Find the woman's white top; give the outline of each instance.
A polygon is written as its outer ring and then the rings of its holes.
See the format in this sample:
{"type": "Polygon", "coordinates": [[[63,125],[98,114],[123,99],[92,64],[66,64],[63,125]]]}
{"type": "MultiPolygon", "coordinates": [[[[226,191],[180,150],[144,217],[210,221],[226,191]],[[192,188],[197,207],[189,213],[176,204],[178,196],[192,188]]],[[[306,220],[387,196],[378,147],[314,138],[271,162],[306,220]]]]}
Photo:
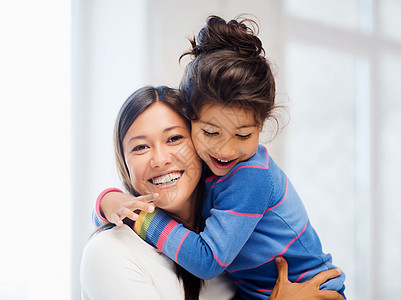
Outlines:
{"type": "MultiPolygon", "coordinates": [[[[84,249],[81,264],[81,278],[82,300],[112,300],[117,299],[121,300],[144,299],[169,299],[173,300],[184,299],[184,293],[181,281],[176,277],[174,262],[144,241],[128,226],[124,225],[98,233],[90,239],[84,249]]],[[[206,280],[199,298],[203,300],[211,299],[216,300],[231,299],[235,293],[235,287],[224,273],[212,280],[206,280]]]]}

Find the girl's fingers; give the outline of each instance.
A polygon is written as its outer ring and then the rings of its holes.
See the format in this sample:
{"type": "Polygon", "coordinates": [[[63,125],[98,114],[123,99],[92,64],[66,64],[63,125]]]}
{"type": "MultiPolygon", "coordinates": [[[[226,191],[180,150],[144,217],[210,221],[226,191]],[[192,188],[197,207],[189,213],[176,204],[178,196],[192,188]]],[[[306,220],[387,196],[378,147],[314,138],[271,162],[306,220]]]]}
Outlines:
{"type": "MultiPolygon", "coordinates": [[[[154,211],[155,205],[154,203],[148,200],[149,199],[154,199],[151,201],[154,201],[157,197],[156,198],[152,197],[148,197],[148,195],[146,195],[147,199],[146,197],[147,200],[143,200],[143,198],[138,200],[139,196],[136,200],[134,200],[126,207],[128,208],[132,211],[138,210],[142,210],[146,212],[151,213],[154,211]]],[[[140,197],[144,197],[146,196],[142,196],[140,197]]]]}
{"type": "MultiPolygon", "coordinates": [[[[313,277],[310,281],[318,287],[322,284],[328,280],[336,277],[340,275],[341,274],[341,270],[339,269],[332,269],[330,270],[329,270],[321,272],[313,277]]],[[[335,297],[334,299],[336,299],[335,297]]]]}
{"type": "Polygon", "coordinates": [[[144,195],[136,197],[136,199],[135,200],[147,203],[152,202],[156,200],[158,198],[159,194],[156,193],[152,194],[144,195]]]}
{"type": "Polygon", "coordinates": [[[136,221],[138,218],[138,214],[137,214],[129,209],[125,207],[123,207],[119,209],[118,212],[120,219],[122,220],[126,218],[128,218],[134,221],[136,221]]]}
{"type": "Polygon", "coordinates": [[[119,226],[123,225],[123,223],[118,214],[114,213],[110,216],[110,220],[109,220],[110,222],[116,224],[114,225],[119,226]]]}
{"type": "Polygon", "coordinates": [[[279,256],[278,258],[277,256],[275,260],[276,264],[278,273],[278,277],[277,281],[284,282],[288,282],[288,265],[286,261],[283,257],[279,256]]]}

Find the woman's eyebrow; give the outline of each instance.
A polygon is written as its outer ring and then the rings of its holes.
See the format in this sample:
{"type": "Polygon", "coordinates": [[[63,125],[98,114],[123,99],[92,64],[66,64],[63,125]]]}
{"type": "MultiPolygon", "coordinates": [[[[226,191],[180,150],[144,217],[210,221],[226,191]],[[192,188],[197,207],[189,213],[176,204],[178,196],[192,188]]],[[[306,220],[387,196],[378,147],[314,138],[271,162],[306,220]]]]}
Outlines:
{"type": "MultiPolygon", "coordinates": [[[[186,128],[182,126],[176,125],[177,126],[172,126],[164,129],[163,132],[164,133],[178,128],[185,129],[186,129],[186,128]]],[[[128,142],[128,143],[132,141],[132,140],[141,139],[145,139],[148,137],[144,135],[138,135],[140,136],[135,136],[130,138],[128,142]]]]}
{"type": "Polygon", "coordinates": [[[185,127],[177,125],[176,126],[172,126],[167,128],[163,130],[164,133],[178,128],[185,129],[185,127]]]}
{"type": "Polygon", "coordinates": [[[128,140],[128,144],[129,143],[134,140],[139,139],[144,139],[147,137],[143,135],[139,135],[141,136],[136,136],[132,137],[128,140]]]}

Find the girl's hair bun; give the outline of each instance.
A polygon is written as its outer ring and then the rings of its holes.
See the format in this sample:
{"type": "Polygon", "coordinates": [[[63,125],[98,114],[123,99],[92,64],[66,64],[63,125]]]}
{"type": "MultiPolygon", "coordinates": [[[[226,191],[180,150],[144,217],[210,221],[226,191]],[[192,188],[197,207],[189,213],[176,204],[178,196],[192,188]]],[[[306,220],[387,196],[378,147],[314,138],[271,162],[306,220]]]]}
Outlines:
{"type": "Polygon", "coordinates": [[[257,57],[262,54],[264,56],[264,50],[262,46],[262,43],[256,35],[258,34],[258,25],[254,20],[245,18],[239,21],[239,17],[228,22],[220,17],[212,15],[207,18],[206,26],[200,30],[197,38],[193,37],[190,41],[192,45],[192,49],[188,52],[184,54],[194,55],[195,57],[203,53],[208,53],[220,50],[227,50],[236,52],[238,55],[246,57],[257,57]]]}

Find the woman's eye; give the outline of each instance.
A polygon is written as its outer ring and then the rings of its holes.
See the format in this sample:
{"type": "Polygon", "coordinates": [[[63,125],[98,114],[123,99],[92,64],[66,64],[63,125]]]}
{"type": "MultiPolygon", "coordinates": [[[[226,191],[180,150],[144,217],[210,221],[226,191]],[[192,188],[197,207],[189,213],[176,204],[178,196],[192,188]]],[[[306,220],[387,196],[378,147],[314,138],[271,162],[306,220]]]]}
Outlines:
{"type": "Polygon", "coordinates": [[[144,150],[148,148],[148,146],[144,145],[139,145],[135,146],[132,150],[133,152],[138,151],[144,150]]]}
{"type": "Polygon", "coordinates": [[[202,129],[205,136],[211,137],[214,136],[218,135],[218,132],[210,132],[203,129],[202,129]]]}
{"type": "Polygon", "coordinates": [[[168,139],[168,142],[176,142],[184,138],[183,137],[182,135],[175,135],[177,136],[173,136],[168,139]]]}
{"type": "Polygon", "coordinates": [[[250,133],[251,134],[243,135],[237,134],[236,136],[241,139],[244,140],[249,139],[250,138],[252,134],[250,133]]]}

